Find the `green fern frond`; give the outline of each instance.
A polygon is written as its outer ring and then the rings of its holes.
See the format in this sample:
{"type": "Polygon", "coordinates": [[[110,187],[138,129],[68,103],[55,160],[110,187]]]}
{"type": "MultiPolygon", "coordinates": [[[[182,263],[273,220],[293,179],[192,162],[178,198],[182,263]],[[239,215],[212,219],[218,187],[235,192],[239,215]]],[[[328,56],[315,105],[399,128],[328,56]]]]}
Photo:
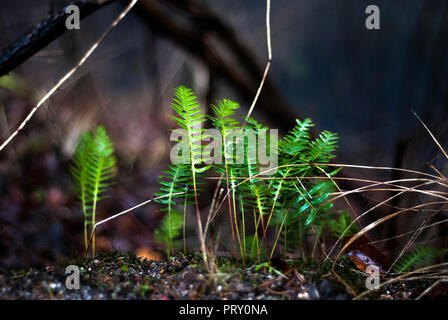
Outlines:
{"type": "Polygon", "coordinates": [[[303,153],[307,152],[309,148],[310,136],[309,131],[315,124],[308,118],[303,121],[296,120],[297,124],[279,143],[279,150],[286,155],[293,157],[300,157],[303,153]]]}
{"type": "Polygon", "coordinates": [[[310,162],[325,163],[335,157],[333,153],[337,148],[338,134],[327,131],[323,131],[316,139],[309,144],[309,150],[308,154],[305,159],[306,161],[310,162]]]}
{"type": "Polygon", "coordinates": [[[238,121],[230,116],[233,115],[235,110],[239,109],[240,105],[238,103],[228,99],[224,99],[219,101],[217,106],[211,104],[211,108],[216,116],[210,116],[208,117],[212,122],[215,127],[222,133],[226,131],[231,130],[239,129],[240,125],[238,121]]]}
{"type": "MultiPolygon", "coordinates": [[[[202,124],[206,118],[192,90],[183,86],[181,86],[175,89],[175,95],[171,105],[176,114],[172,116],[180,128],[184,130],[177,142],[183,150],[188,150],[188,157],[187,161],[171,165],[159,182],[161,185],[160,192],[155,195],[160,196],[164,196],[158,202],[164,205],[163,211],[167,212],[165,219],[168,228],[162,224],[159,234],[165,234],[161,237],[159,242],[163,242],[168,249],[167,253],[174,248],[174,237],[169,226],[177,221],[177,212],[178,199],[182,197],[184,205],[194,203],[196,208],[199,232],[201,232],[202,226],[198,210],[197,198],[198,186],[202,183],[197,180],[200,175],[211,167],[203,164],[207,161],[204,151],[204,147],[201,142],[204,137],[204,130],[202,124]],[[181,192],[185,193],[181,196],[173,194],[181,192]],[[194,202],[188,200],[194,196],[194,202]]],[[[184,226],[184,244],[185,242],[185,215],[186,211],[184,209],[184,217],[180,224],[184,226]]]]}
{"type": "Polygon", "coordinates": [[[167,256],[174,252],[175,248],[179,246],[179,241],[175,240],[180,234],[181,229],[183,225],[183,218],[180,214],[176,213],[171,213],[170,215],[166,215],[162,221],[160,226],[154,233],[155,240],[159,243],[164,244],[167,256]]]}
{"type": "MultiPolygon", "coordinates": [[[[168,170],[164,171],[165,175],[160,176],[159,184],[161,185],[160,192],[156,193],[155,195],[162,198],[154,200],[164,205],[161,210],[168,213],[165,218],[168,224],[170,226],[172,217],[178,213],[178,209],[176,207],[181,204],[187,202],[188,204],[192,203],[188,199],[194,196],[189,190],[188,186],[192,184],[190,166],[183,164],[173,164],[175,165],[170,165],[168,170]],[[180,195],[177,193],[185,193],[180,195]]],[[[171,234],[171,228],[168,228],[168,235],[162,238],[166,241],[158,241],[164,243],[167,249],[174,249],[173,240],[175,235],[171,234]]],[[[182,226],[185,223],[181,222],[182,226]]]]}
{"type": "MultiPolygon", "coordinates": [[[[93,226],[96,221],[96,211],[98,202],[107,197],[106,193],[112,184],[117,171],[113,144],[109,137],[105,128],[100,125],[93,134],[90,131],[83,134],[75,151],[73,159],[74,164],[71,168],[71,173],[73,178],[75,191],[81,203],[84,217],[84,226],[85,245],[87,249],[87,237],[88,225],[93,226]]],[[[93,236],[92,254],[94,257],[95,251],[95,241],[93,236]]]]}
{"type": "Polygon", "coordinates": [[[408,271],[421,267],[427,266],[437,258],[445,255],[448,253],[448,249],[438,249],[420,245],[422,246],[417,246],[413,252],[406,255],[401,258],[396,264],[394,268],[394,272],[400,273],[408,271]]]}
{"type": "Polygon", "coordinates": [[[183,86],[181,86],[175,89],[175,96],[171,105],[178,115],[172,117],[180,127],[185,130],[186,147],[189,152],[189,162],[192,167],[192,170],[199,171],[203,171],[194,167],[195,165],[199,165],[203,159],[202,156],[202,151],[204,147],[201,143],[205,129],[201,127],[202,122],[206,121],[205,116],[197,100],[197,98],[192,90],[183,86]]]}

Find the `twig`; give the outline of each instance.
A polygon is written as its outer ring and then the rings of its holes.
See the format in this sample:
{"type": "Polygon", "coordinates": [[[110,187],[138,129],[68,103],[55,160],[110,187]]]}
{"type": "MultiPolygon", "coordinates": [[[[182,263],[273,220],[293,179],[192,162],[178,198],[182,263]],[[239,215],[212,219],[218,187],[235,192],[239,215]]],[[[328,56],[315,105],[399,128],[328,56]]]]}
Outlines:
{"type": "Polygon", "coordinates": [[[415,300],[419,300],[424,296],[430,292],[433,288],[439,284],[442,280],[438,280],[436,281],[430,286],[421,293],[415,300]]]}
{"type": "Polygon", "coordinates": [[[269,70],[272,59],[271,39],[270,26],[270,0],[267,0],[266,13],[266,27],[267,35],[266,33],[267,39],[268,55],[268,59],[263,76],[255,96],[251,106],[246,116],[246,119],[249,118],[252,113],[254,108],[262,89],[269,70]]]}
{"type": "Polygon", "coordinates": [[[137,0],[132,0],[129,4],[112,23],[94,44],[90,48],[80,60],[76,66],[74,67],[58,81],[54,87],[45,95],[31,111],[16,130],[4,141],[0,147],[1,152],[12,140],[25,126],[35,113],[54,93],[76,72],[85,62],[92,54],[105,38],[114,27],[123,19],[132,8],[136,4],[137,0]]]}
{"type": "Polygon", "coordinates": [[[117,218],[138,208],[156,200],[172,196],[185,194],[187,192],[180,192],[178,193],[173,193],[169,195],[167,195],[156,197],[150,199],[140,203],[132,207],[118,213],[107,218],[97,222],[94,224],[89,237],[88,245],[86,249],[86,256],[87,254],[91,244],[94,233],[97,227],[102,224],[117,218]]]}
{"type": "MultiPolygon", "coordinates": [[[[448,263],[442,263],[440,264],[434,265],[421,268],[411,272],[403,274],[397,277],[382,283],[377,286],[382,287],[383,287],[391,283],[399,281],[403,279],[407,279],[406,277],[410,275],[423,272],[427,270],[435,269],[443,266],[447,266],[448,264],[448,263]]],[[[368,290],[363,292],[355,297],[353,300],[359,300],[359,299],[367,294],[373,290],[371,289],[368,290]]]]}
{"type": "Polygon", "coordinates": [[[412,111],[417,118],[428,132],[429,133],[431,137],[440,149],[446,158],[448,159],[448,155],[447,153],[440,144],[438,140],[437,140],[429,129],[421,119],[416,113],[413,109],[412,111]]]}
{"type": "MultiPolygon", "coordinates": [[[[271,37],[270,26],[270,12],[271,0],[266,0],[266,31],[268,54],[268,61],[266,65],[264,73],[250,108],[246,116],[246,120],[249,118],[255,106],[262,89],[269,70],[272,59],[271,37]]],[[[221,180],[220,179],[215,190],[212,206],[208,216],[206,227],[204,233],[204,240],[206,237],[206,232],[208,228],[209,223],[213,220],[220,208],[222,203],[219,205],[214,214],[211,213],[214,207],[214,203],[218,188],[220,187],[221,180]]],[[[227,190],[226,197],[230,194],[229,181],[228,182],[227,168],[226,170],[227,190]]],[[[233,227],[231,223],[233,241],[234,245],[235,243],[233,232],[233,227]]],[[[229,205],[229,210],[231,210],[230,200],[230,196],[228,197],[229,205]]],[[[225,174],[221,174],[221,178],[223,178],[225,174]]],[[[244,129],[246,122],[245,122],[242,129],[244,129]]],[[[226,199],[224,197],[223,201],[226,199]]]]}

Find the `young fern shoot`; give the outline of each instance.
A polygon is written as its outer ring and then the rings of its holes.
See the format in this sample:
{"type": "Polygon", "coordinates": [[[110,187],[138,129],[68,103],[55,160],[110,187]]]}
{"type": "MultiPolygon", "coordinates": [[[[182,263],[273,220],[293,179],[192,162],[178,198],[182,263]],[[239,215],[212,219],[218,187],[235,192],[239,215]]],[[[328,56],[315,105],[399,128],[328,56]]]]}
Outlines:
{"type": "MultiPolygon", "coordinates": [[[[88,235],[96,221],[96,217],[97,205],[99,201],[107,197],[106,193],[112,184],[117,171],[113,144],[110,139],[105,128],[100,125],[94,133],[89,131],[83,134],[73,156],[73,166],[70,167],[76,193],[81,203],[84,220],[84,236],[85,248],[87,251],[88,245],[88,235]]],[[[93,235],[92,242],[92,249],[91,254],[95,257],[95,235],[93,235]]]]}
{"type": "Polygon", "coordinates": [[[329,176],[336,174],[338,170],[331,171],[326,165],[334,156],[338,139],[338,135],[324,130],[316,139],[311,137],[310,130],[314,125],[310,119],[297,120],[297,124],[279,143],[277,149],[277,137],[266,132],[270,129],[247,117],[244,127],[233,117],[240,104],[227,99],[219,100],[217,105],[212,105],[213,116],[207,116],[217,131],[219,142],[203,146],[201,142],[209,137],[201,126],[206,119],[193,92],[188,88],[181,86],[176,89],[172,107],[176,113],[173,117],[181,130],[175,130],[177,144],[171,152],[172,163],[159,182],[161,186],[158,196],[165,196],[157,201],[164,205],[163,209],[167,214],[156,234],[156,241],[164,243],[168,255],[174,253],[181,227],[184,226],[184,248],[185,246],[185,204],[194,204],[196,208],[196,216],[202,252],[207,265],[207,255],[198,204],[198,188],[201,174],[212,166],[214,170],[226,183],[227,204],[235,256],[237,242],[244,265],[246,257],[259,259],[268,257],[265,238],[272,223],[276,226],[273,245],[269,253],[272,258],[278,243],[283,244],[284,254],[290,249],[299,249],[301,256],[306,257],[302,244],[311,229],[316,240],[312,254],[313,258],[318,239],[324,227],[335,232],[338,226],[334,217],[325,219],[324,215],[332,206],[328,199],[332,191],[331,186],[326,180],[309,179],[310,177],[329,176]],[[262,172],[265,164],[260,158],[260,150],[267,151],[268,145],[270,155],[278,158],[278,169],[270,179],[259,178],[258,172],[262,172]],[[246,228],[249,220],[253,220],[253,235],[246,236],[246,228]],[[184,222],[178,211],[183,202],[184,222]],[[212,156],[209,150],[213,150],[213,162],[212,156]],[[176,196],[183,192],[183,197],[176,196]],[[179,160],[179,149],[182,155],[179,160]],[[217,158],[217,151],[221,151],[217,158]]]}

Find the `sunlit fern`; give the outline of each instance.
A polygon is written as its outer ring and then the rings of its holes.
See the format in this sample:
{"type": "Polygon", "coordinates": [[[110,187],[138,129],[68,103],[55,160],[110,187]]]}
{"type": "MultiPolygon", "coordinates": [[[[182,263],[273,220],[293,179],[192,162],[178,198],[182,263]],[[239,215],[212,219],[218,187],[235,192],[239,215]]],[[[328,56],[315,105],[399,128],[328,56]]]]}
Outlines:
{"type": "MultiPolygon", "coordinates": [[[[326,201],[329,197],[331,190],[328,190],[328,182],[316,180],[310,181],[306,177],[315,177],[323,174],[334,175],[337,171],[329,171],[324,164],[334,157],[333,153],[337,147],[337,134],[325,130],[315,139],[311,138],[310,130],[314,125],[310,118],[302,121],[296,120],[297,124],[279,143],[279,163],[281,167],[274,176],[280,179],[271,181],[269,189],[273,200],[271,207],[270,218],[274,213],[278,213],[273,221],[278,227],[277,238],[285,247],[292,246],[297,247],[307,235],[308,226],[312,224],[315,218],[332,208],[332,203],[326,201]],[[285,228],[284,235],[280,239],[280,232],[285,228]],[[315,163],[323,164],[318,167],[315,163]]],[[[305,253],[299,247],[302,255],[305,253]]]]}
{"type": "Polygon", "coordinates": [[[168,256],[174,252],[175,248],[179,246],[179,240],[176,239],[180,234],[181,229],[183,225],[183,217],[178,213],[171,212],[171,214],[164,217],[161,224],[158,229],[154,233],[154,237],[157,242],[165,245],[166,254],[168,256]]]}
{"type": "MultiPolygon", "coordinates": [[[[204,114],[192,90],[180,85],[175,91],[175,96],[171,105],[176,114],[172,117],[178,125],[184,131],[177,130],[179,137],[176,139],[179,149],[187,153],[182,153],[181,158],[177,157],[166,173],[159,182],[162,186],[159,193],[156,195],[166,197],[157,201],[165,205],[163,210],[167,212],[167,223],[165,230],[169,235],[163,238],[166,248],[173,252],[174,248],[173,241],[174,235],[179,224],[174,225],[171,220],[173,214],[177,214],[176,206],[179,198],[183,199],[184,205],[184,218],[182,224],[184,227],[183,237],[185,250],[185,204],[191,204],[189,198],[193,198],[196,209],[197,226],[200,239],[202,239],[202,224],[199,212],[197,198],[199,182],[197,178],[211,166],[203,165],[206,159],[203,156],[204,147],[201,143],[204,130],[201,125],[206,119],[204,114]],[[173,194],[184,192],[182,196],[173,194]]],[[[205,245],[201,243],[204,258],[206,256],[205,245]]]]}
{"type": "MultiPolygon", "coordinates": [[[[73,157],[73,166],[71,166],[71,171],[75,191],[81,203],[84,220],[84,238],[86,251],[88,247],[88,233],[95,223],[96,219],[97,204],[101,200],[107,197],[106,193],[111,185],[116,174],[116,159],[114,155],[114,148],[105,128],[100,125],[95,132],[87,131],[81,137],[73,157]]],[[[93,234],[92,243],[92,256],[95,256],[95,237],[93,234]]]]}
{"type": "MultiPolygon", "coordinates": [[[[278,150],[268,150],[277,154],[279,167],[276,172],[265,178],[258,174],[264,169],[257,159],[257,144],[265,142],[268,149],[271,136],[263,134],[269,129],[248,117],[243,125],[233,117],[240,104],[225,98],[211,107],[213,114],[209,118],[214,126],[221,134],[222,151],[224,162],[220,164],[213,164],[213,170],[221,176],[226,187],[231,228],[236,231],[242,259],[246,255],[260,259],[262,252],[266,252],[263,241],[271,224],[276,226],[274,245],[271,250],[272,255],[279,240],[284,248],[301,246],[301,241],[297,241],[297,236],[305,237],[313,226],[319,233],[324,227],[338,229],[339,223],[320,218],[332,207],[329,197],[333,190],[331,183],[324,179],[320,180],[307,178],[322,176],[331,176],[337,173],[339,169],[331,171],[326,165],[334,156],[338,138],[337,134],[325,131],[313,139],[310,131],[314,124],[310,119],[298,120],[296,126],[278,143],[278,150]],[[246,217],[251,217],[253,235],[246,235],[246,217]],[[252,130],[258,139],[255,143],[244,137],[252,130]],[[235,139],[228,139],[229,134],[235,130],[241,130],[235,139]],[[242,147],[243,153],[233,153],[242,147]],[[259,141],[263,135],[267,141],[259,141]]],[[[182,86],[176,89],[172,106],[176,113],[173,117],[183,131],[176,140],[180,149],[187,150],[188,157],[187,161],[172,164],[161,181],[161,191],[156,195],[167,197],[160,201],[168,214],[163,227],[167,236],[163,237],[166,247],[173,253],[173,236],[177,231],[171,228],[169,215],[177,213],[182,204],[195,203],[199,231],[202,227],[197,203],[199,175],[210,168],[208,164],[211,157],[209,146],[202,146],[201,141],[205,136],[201,126],[205,118],[194,94],[191,90],[182,86]]]]}

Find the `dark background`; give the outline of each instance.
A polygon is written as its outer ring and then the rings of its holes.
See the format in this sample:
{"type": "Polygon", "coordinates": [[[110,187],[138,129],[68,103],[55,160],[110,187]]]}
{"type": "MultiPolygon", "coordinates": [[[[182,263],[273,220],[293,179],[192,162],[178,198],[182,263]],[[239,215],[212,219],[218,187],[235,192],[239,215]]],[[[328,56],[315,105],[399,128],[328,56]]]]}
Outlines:
{"type": "MultiPolygon", "coordinates": [[[[140,4],[117,26],[80,70],[54,95],[24,130],[0,155],[0,262],[4,264],[38,264],[79,253],[81,249],[82,217],[70,188],[67,167],[79,134],[99,124],[106,126],[115,142],[120,164],[119,180],[111,198],[101,206],[103,217],[127,208],[151,197],[157,189],[155,181],[168,162],[169,142],[168,129],[175,126],[169,118],[169,104],[175,87],[182,84],[194,89],[204,105],[221,98],[230,98],[241,102],[243,115],[247,112],[267,59],[264,1],[234,0],[193,1],[139,0],[140,4]],[[143,6],[145,1],[178,24],[192,38],[176,37],[143,6]],[[199,19],[201,10],[205,10],[234,32],[236,41],[216,29],[217,23],[199,19]],[[202,48],[203,44],[228,63],[223,72],[202,48]],[[245,48],[247,56],[235,49],[239,45],[245,48]],[[241,81],[227,75],[239,73],[241,81]]],[[[288,131],[295,118],[311,117],[320,131],[324,129],[340,133],[337,163],[400,167],[434,173],[427,164],[430,160],[442,172],[446,172],[447,160],[440,156],[440,151],[411,111],[415,110],[445,147],[448,139],[447,113],[448,67],[448,2],[440,0],[362,1],[339,0],[295,1],[273,0],[271,18],[273,61],[266,86],[253,117],[274,128],[288,131]],[[381,9],[381,30],[367,30],[365,8],[373,3],[381,9]]],[[[66,72],[74,65],[124,7],[117,1],[81,21],[81,30],[67,32],[14,71],[20,85],[13,91],[0,89],[0,133],[3,140],[29,112],[30,108],[66,72]]],[[[158,255],[150,235],[160,218],[155,206],[150,206],[105,227],[98,239],[99,248],[136,251],[148,255],[158,255]]],[[[48,15],[50,0],[0,1],[0,48],[6,46],[48,15]]],[[[366,171],[346,170],[344,175],[382,179],[401,178],[389,171],[366,171]]],[[[387,236],[414,223],[409,221],[382,228],[381,235],[387,236]]],[[[352,199],[360,211],[372,205],[366,198],[352,199]]],[[[396,204],[423,201],[422,197],[401,198],[396,204]]],[[[69,2],[55,0],[55,7],[59,9],[69,2]]],[[[382,216],[388,210],[380,209],[374,217],[382,216]]],[[[208,200],[203,198],[203,207],[207,208],[208,200]]]]}

